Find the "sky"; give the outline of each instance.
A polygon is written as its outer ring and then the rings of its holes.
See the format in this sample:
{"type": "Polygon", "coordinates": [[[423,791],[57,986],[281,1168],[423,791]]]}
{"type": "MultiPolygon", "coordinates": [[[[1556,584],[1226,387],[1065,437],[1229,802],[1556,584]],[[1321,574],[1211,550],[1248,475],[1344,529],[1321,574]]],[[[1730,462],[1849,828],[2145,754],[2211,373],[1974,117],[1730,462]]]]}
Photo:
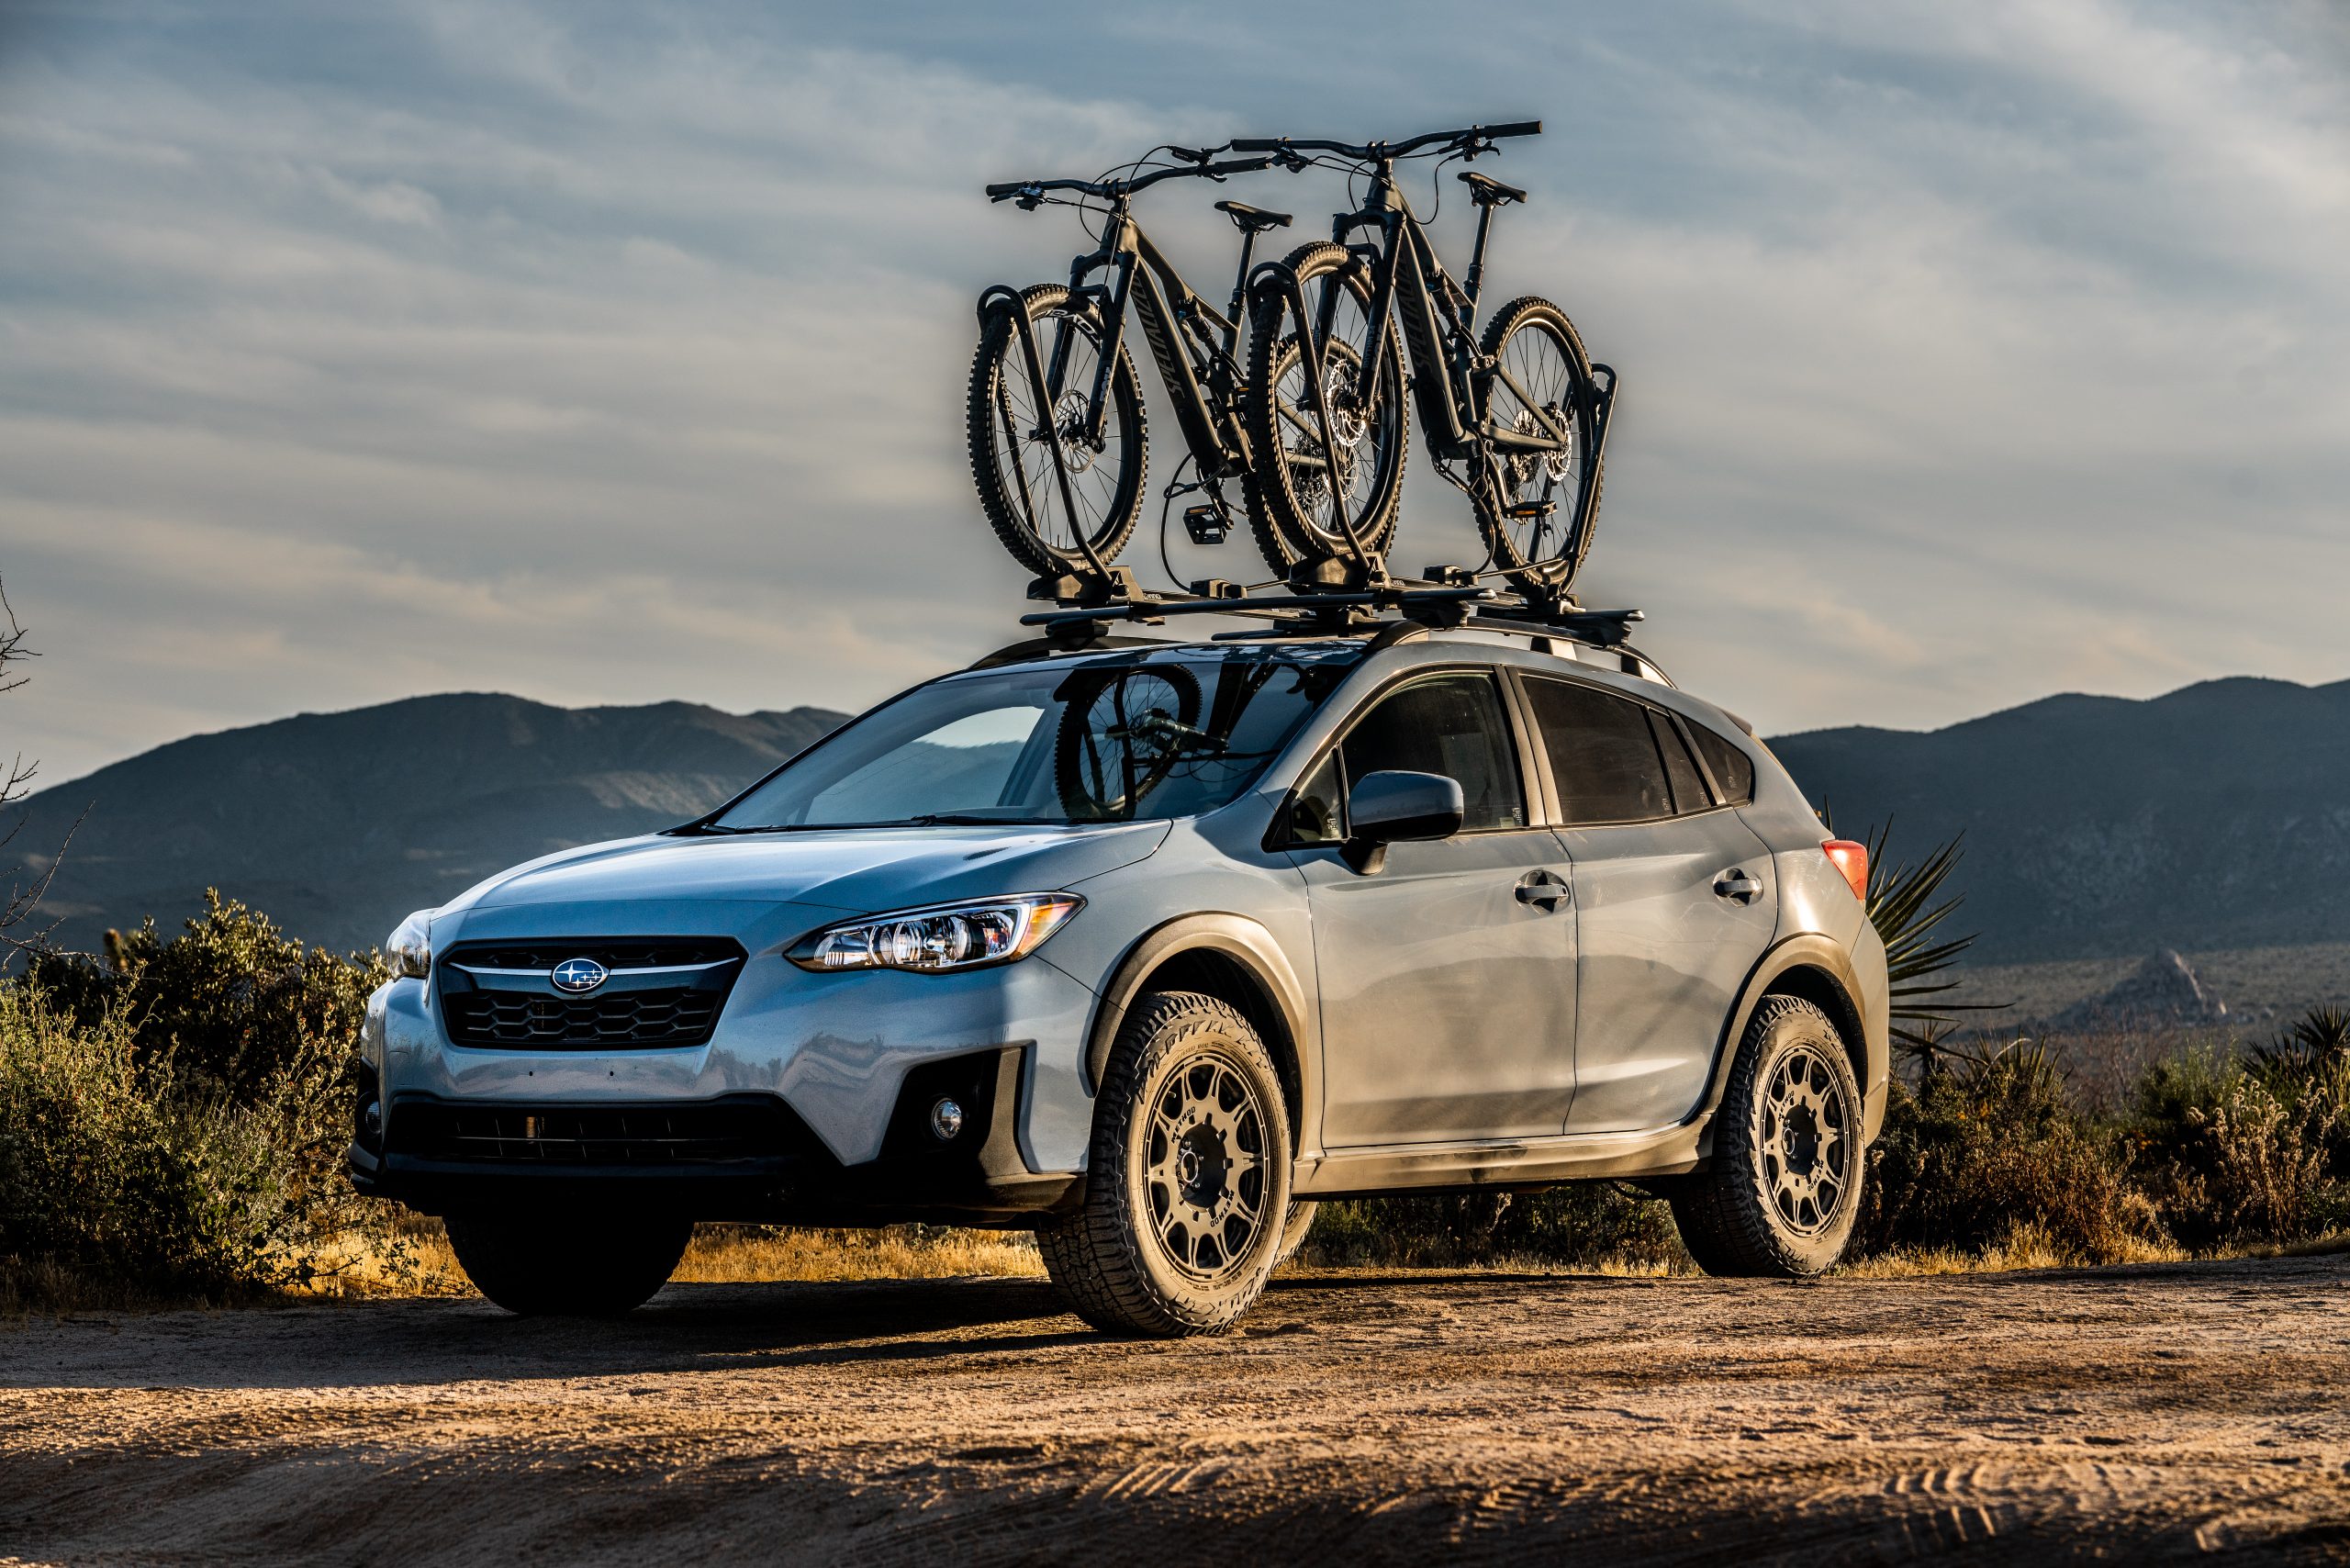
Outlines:
{"type": "MultiPolygon", "coordinates": [[[[0,709],[0,750],[39,758],[51,783],[185,734],[432,691],[500,689],[569,706],[688,699],[733,709],[864,705],[1016,637],[1025,576],[992,542],[970,492],[960,415],[981,286],[1060,277],[1083,239],[1068,211],[990,206],[987,181],[1094,174],[1158,142],[1281,133],[1355,139],[1539,117],[1546,132],[1478,166],[1534,194],[1500,216],[1487,299],[1537,292],[1559,301],[1624,385],[1584,602],[1646,610],[1642,643],[1682,682],[1775,733],[1848,722],[1928,728],[2065,689],[2147,697],[2211,675],[2350,676],[2350,9],[2326,1],[2218,6],[2119,0],[1284,6],[834,5],[0,1],[0,579],[42,658],[0,709]]],[[[1298,212],[1303,241],[1344,200],[1337,175],[1270,173],[1224,188],[1161,186],[1139,213],[1203,294],[1221,299],[1237,252],[1215,196],[1298,212]]],[[[1416,461],[1396,565],[1479,559],[1464,504],[1416,461]]],[[[1176,534],[1181,576],[1262,577],[1246,539],[1196,550],[1176,534]]],[[[1455,190],[1435,221],[1446,256],[1464,264],[1471,209],[1455,190]]],[[[1126,558],[1158,578],[1154,505],[1126,558]]],[[[1152,473],[1170,472],[1181,441],[1161,417],[1152,473]]]]}

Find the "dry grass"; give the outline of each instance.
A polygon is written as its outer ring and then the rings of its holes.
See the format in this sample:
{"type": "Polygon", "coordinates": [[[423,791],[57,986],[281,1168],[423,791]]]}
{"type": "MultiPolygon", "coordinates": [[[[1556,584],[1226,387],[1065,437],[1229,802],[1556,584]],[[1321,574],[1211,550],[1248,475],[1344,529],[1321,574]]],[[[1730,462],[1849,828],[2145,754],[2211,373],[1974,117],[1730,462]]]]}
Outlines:
{"type": "Polygon", "coordinates": [[[1949,1249],[1900,1249],[1841,1266],[1835,1272],[1841,1278],[1877,1280],[1985,1272],[2003,1272],[2079,1267],[2110,1263],[2171,1262],[2187,1260],[2190,1255],[2182,1249],[2138,1238],[2125,1238],[2115,1256],[2089,1260],[2057,1245],[2042,1227],[2029,1224],[2017,1226],[2004,1242],[1975,1251],[1949,1249]]]}
{"type": "Polygon", "coordinates": [[[909,1225],[876,1229],[801,1229],[745,1226],[701,1226],[675,1278],[682,1282],[707,1283],[879,1279],[927,1279],[979,1275],[1036,1277],[1045,1271],[1033,1235],[1020,1231],[988,1231],[909,1225]]]}

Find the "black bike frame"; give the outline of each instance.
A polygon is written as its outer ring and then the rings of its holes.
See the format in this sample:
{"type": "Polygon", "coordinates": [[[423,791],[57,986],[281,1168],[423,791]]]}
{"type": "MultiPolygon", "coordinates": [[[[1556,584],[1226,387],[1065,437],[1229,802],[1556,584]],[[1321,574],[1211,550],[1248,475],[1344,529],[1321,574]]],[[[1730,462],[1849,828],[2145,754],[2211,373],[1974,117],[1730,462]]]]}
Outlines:
{"type": "MultiPolygon", "coordinates": [[[[1483,204],[1466,284],[1454,284],[1394,178],[1392,161],[1381,162],[1365,207],[1335,219],[1333,239],[1364,259],[1372,270],[1371,340],[1364,348],[1365,364],[1380,364],[1394,323],[1400,319],[1426,437],[1435,455],[1457,461],[1494,448],[1541,453],[1566,450],[1573,439],[1570,426],[1544,411],[1501,364],[1484,363],[1474,342],[1477,310],[1494,207],[1483,204]],[[1491,389],[1497,381],[1507,386],[1544,428],[1535,432],[1497,426],[1491,416],[1491,389]],[[1348,235],[1360,229],[1380,230],[1380,244],[1348,244],[1348,235]]],[[[1315,341],[1326,342],[1334,320],[1337,297],[1333,285],[1314,314],[1315,341]]],[[[1295,300],[1299,321],[1307,319],[1302,300],[1295,300]]]]}
{"type": "MultiPolygon", "coordinates": [[[[1204,477],[1225,478],[1243,473],[1248,465],[1248,447],[1238,419],[1235,394],[1246,319],[1240,304],[1257,235],[1246,229],[1229,314],[1216,310],[1191,288],[1120,200],[1113,205],[1101,250],[1074,259],[1069,278],[1071,298],[1096,304],[1103,319],[1103,343],[1088,397],[1086,431],[1089,441],[1102,442],[1112,375],[1121,350],[1129,304],[1134,308],[1186,441],[1204,477]],[[1107,281],[1090,285],[1086,280],[1099,272],[1107,281]]],[[[1057,406],[1067,387],[1069,326],[1056,322],[1046,368],[1046,409],[1057,406]]]]}

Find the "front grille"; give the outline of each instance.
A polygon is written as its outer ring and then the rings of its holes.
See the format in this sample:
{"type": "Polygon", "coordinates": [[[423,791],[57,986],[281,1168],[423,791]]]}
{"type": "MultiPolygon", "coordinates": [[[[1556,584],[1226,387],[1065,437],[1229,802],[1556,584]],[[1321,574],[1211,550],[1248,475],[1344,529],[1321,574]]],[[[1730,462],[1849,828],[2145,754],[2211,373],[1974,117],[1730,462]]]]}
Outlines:
{"type": "Polygon", "coordinates": [[[584,938],[459,946],[434,961],[445,1025],[453,1043],[464,1047],[528,1050],[669,1048],[707,1043],[745,958],[740,946],[729,940],[702,938],[584,938]],[[544,978],[554,966],[573,958],[591,958],[611,971],[603,988],[584,996],[556,992],[544,978]],[[653,969],[686,971],[675,977],[644,974],[653,969]]]}
{"type": "Polygon", "coordinates": [[[663,1106],[459,1105],[442,1102],[404,1100],[397,1105],[389,1126],[394,1152],[427,1160],[482,1164],[554,1166],[644,1166],[722,1164],[798,1153],[797,1121],[779,1103],[760,1098],[663,1106]]]}

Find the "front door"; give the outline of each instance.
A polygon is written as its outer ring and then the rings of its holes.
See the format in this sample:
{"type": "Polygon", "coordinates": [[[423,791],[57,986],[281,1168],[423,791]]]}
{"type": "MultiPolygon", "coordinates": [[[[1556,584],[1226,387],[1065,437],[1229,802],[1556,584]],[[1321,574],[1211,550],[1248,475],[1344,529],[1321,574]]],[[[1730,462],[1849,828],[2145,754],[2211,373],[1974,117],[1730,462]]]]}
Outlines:
{"type": "Polygon", "coordinates": [[[1578,941],[1577,1091],[1565,1128],[1577,1134],[1643,1130],[1675,1125],[1695,1108],[1707,1085],[1722,1030],[1738,991],[1775,934],[1776,904],[1774,868],[1766,847],[1731,808],[1713,801],[1673,717],[1627,696],[1580,682],[1528,678],[1525,684],[1558,799],[1561,845],[1572,861],[1578,941]]]}
{"type": "Polygon", "coordinates": [[[1531,826],[1516,742],[1491,673],[1460,671],[1421,677],[1382,696],[1309,778],[1293,815],[1303,839],[1322,838],[1291,851],[1308,884],[1323,1014],[1324,1145],[1332,1148],[1557,1135],[1574,1090],[1574,916],[1561,887],[1571,868],[1553,834],[1531,826]],[[1460,783],[1466,809],[1462,834],[1444,841],[1392,845],[1377,872],[1358,872],[1342,854],[1345,781],[1388,768],[1446,774],[1460,783]]]}

